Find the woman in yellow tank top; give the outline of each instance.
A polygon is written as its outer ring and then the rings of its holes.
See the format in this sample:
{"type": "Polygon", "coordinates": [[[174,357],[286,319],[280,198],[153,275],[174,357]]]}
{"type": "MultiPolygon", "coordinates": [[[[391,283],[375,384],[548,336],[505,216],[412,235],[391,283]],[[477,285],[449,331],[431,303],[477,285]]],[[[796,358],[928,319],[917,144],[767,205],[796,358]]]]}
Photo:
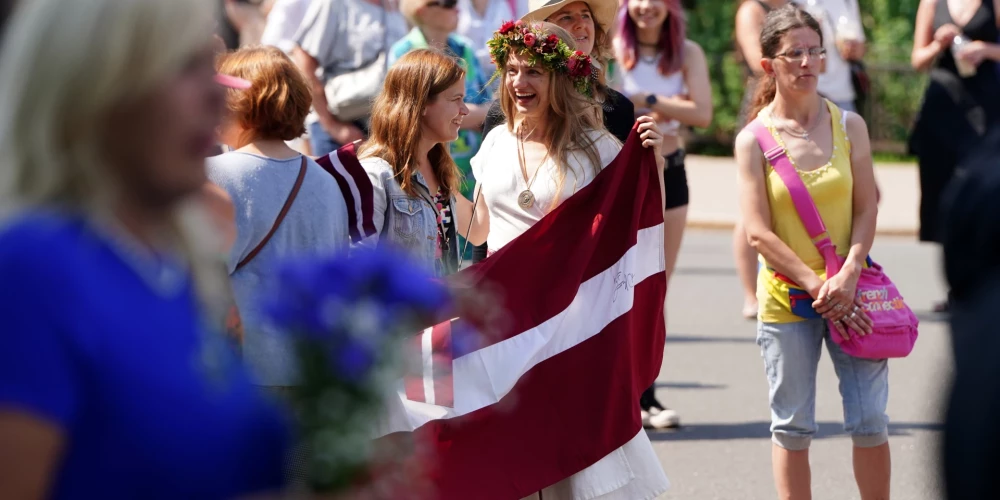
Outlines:
{"type": "Polygon", "coordinates": [[[815,387],[816,373],[824,340],[840,381],[846,431],[852,435],[855,477],[863,499],[889,498],[890,457],[887,430],[888,362],[847,356],[831,339],[827,320],[833,320],[843,336],[845,324],[859,332],[870,332],[870,319],[855,304],[855,292],[861,268],[865,267],[874,236],[877,208],[875,183],[866,123],[857,114],[842,111],[819,95],[815,86],[825,63],[821,29],[815,19],[792,4],[769,12],[760,35],[764,80],[758,85],[750,116],[759,118],[780,146],[784,148],[816,204],[831,239],[847,262],[836,276],[825,276],[824,262],[807,233],[781,178],[768,163],[751,129],[744,129],[735,140],[742,208],[748,240],[761,256],[757,292],[759,305],[757,340],[765,363],[772,416],[772,465],[779,498],[810,499],[809,447],[815,431],[815,387]]]}

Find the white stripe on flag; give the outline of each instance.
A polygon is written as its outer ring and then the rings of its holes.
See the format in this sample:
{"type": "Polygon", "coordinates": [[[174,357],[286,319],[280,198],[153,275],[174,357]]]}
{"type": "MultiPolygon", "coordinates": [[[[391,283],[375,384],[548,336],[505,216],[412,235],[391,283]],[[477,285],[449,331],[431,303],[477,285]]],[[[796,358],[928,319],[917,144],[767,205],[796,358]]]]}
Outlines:
{"type": "Polygon", "coordinates": [[[425,400],[427,404],[434,405],[436,401],[435,396],[433,372],[433,327],[424,330],[421,344],[422,345],[423,380],[425,395],[425,400]]]}
{"type": "Polygon", "coordinates": [[[350,189],[353,200],[345,200],[345,202],[353,202],[355,209],[357,229],[358,233],[364,238],[365,232],[364,225],[364,216],[361,203],[361,195],[353,176],[346,169],[340,160],[335,150],[330,156],[331,164],[346,181],[350,189]]]}
{"type": "MultiPolygon", "coordinates": [[[[433,420],[460,416],[494,404],[507,395],[521,377],[534,366],[567,350],[598,334],[613,321],[631,309],[634,297],[634,287],[646,279],[664,271],[663,244],[663,223],[638,231],[636,245],[629,249],[616,263],[581,285],[570,305],[558,314],[547,321],[514,337],[458,358],[453,361],[454,408],[435,406],[428,396],[427,403],[408,400],[401,382],[398,396],[404,404],[399,409],[405,408],[407,415],[388,415],[385,420],[392,423],[379,430],[380,435],[402,431],[411,431],[433,420]],[[400,427],[399,422],[406,422],[409,427],[400,427]]],[[[429,363],[426,358],[429,347],[424,347],[425,392],[427,386],[429,363]]],[[[423,345],[427,346],[430,334],[424,333],[423,345]]]]}

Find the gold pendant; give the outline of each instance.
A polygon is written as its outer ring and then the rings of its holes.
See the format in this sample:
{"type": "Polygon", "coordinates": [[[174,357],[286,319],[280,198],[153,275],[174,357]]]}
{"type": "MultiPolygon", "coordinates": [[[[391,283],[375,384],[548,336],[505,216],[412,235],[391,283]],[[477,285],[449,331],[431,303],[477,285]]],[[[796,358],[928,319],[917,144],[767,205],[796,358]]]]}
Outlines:
{"type": "Polygon", "coordinates": [[[520,193],[518,197],[518,203],[521,208],[526,210],[531,208],[534,204],[535,198],[533,194],[530,190],[525,190],[520,193]]]}

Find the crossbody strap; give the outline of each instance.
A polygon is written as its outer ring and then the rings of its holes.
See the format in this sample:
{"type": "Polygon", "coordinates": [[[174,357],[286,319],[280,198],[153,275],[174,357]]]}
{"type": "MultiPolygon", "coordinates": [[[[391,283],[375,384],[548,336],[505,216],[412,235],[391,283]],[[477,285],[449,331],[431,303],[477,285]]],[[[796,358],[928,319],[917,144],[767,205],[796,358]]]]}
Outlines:
{"type": "Polygon", "coordinates": [[[237,271],[246,265],[257,256],[274,234],[286,216],[296,197],[300,189],[307,171],[307,158],[303,155],[299,172],[293,187],[275,221],[270,230],[252,251],[237,264],[236,269],[237,271]]]}
{"type": "Polygon", "coordinates": [[[808,190],[788,156],[784,147],[777,143],[768,127],[757,117],[748,126],[754,134],[766,158],[785,185],[801,220],[814,245],[824,258],[828,273],[839,270],[840,264],[836,252],[836,248],[827,232],[819,212],[808,190]]]}

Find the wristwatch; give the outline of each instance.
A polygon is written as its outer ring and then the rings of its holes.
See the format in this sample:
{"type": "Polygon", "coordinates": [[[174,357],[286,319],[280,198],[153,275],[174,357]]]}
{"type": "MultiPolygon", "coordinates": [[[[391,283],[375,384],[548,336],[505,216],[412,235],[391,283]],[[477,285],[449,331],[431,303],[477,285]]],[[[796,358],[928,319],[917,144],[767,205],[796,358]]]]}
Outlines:
{"type": "Polygon", "coordinates": [[[645,99],[647,104],[651,106],[655,105],[658,101],[657,95],[653,94],[648,94],[645,99]]]}

